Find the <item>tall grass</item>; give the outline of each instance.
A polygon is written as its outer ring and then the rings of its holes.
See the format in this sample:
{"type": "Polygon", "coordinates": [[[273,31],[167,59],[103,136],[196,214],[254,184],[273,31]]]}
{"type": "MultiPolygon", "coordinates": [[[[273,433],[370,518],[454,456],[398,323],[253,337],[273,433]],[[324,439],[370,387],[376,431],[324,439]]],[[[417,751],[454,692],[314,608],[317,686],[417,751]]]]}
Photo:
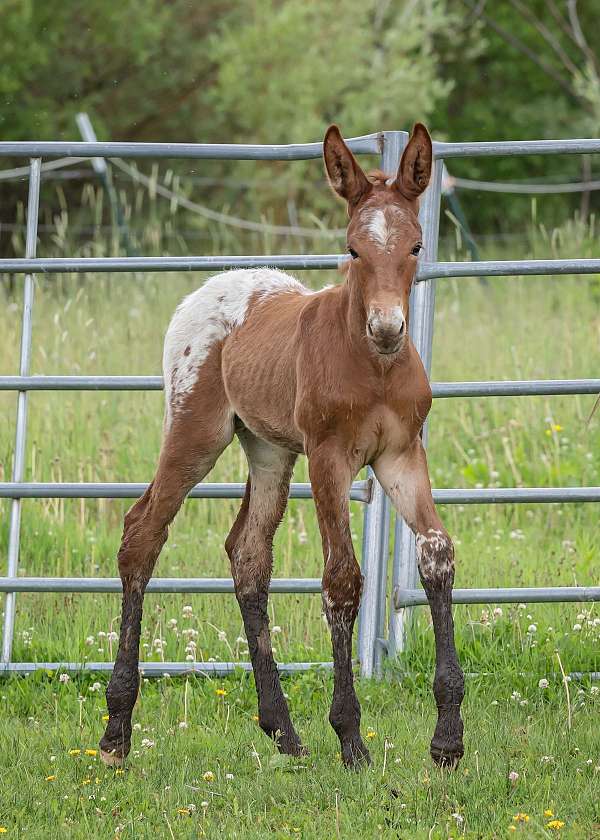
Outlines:
{"type": "MultiPolygon", "coordinates": [[[[539,278],[452,279],[438,282],[432,380],[597,377],[600,357],[599,277],[539,278]]],[[[432,409],[429,461],[434,486],[538,486],[599,484],[599,417],[586,424],[594,397],[439,399],[432,409]]],[[[178,300],[204,280],[198,275],[172,273],[156,275],[65,275],[36,278],[32,372],[38,374],[159,374],[164,331],[178,300]]],[[[152,478],[160,443],[162,396],[156,392],[38,392],[30,395],[26,480],[36,481],[146,481],[152,478]]],[[[597,513],[592,505],[447,507],[442,514],[457,543],[457,586],[599,584],[597,513]]],[[[20,573],[30,575],[116,575],[115,556],[127,502],[115,500],[40,500],[24,502],[20,573]]],[[[110,595],[21,595],[19,599],[14,657],[44,660],[111,658],[120,598],[110,595]]],[[[243,659],[247,651],[234,598],[217,595],[148,597],[143,643],[145,658],[243,659]],[[185,634],[180,629],[183,601],[192,606],[194,617],[185,634]]],[[[186,501],[156,568],[159,576],[228,576],[223,541],[237,510],[236,501],[186,501]]],[[[282,628],[275,642],[279,659],[321,659],[329,657],[329,643],[318,596],[282,596],[271,598],[272,623],[282,628]]],[[[323,563],[312,504],[293,500],[275,542],[275,576],[318,576],[323,563]]],[[[599,671],[596,642],[600,631],[591,624],[589,646],[572,632],[580,606],[534,607],[522,613],[527,623],[554,626],[550,644],[569,643],[569,667],[599,671]]],[[[528,246],[519,256],[595,255],[595,219],[586,224],[574,219],[551,233],[536,224],[534,212],[527,228],[528,246]]],[[[492,629],[478,608],[458,607],[457,620],[463,650],[474,666],[491,661],[515,662],[514,645],[492,629]]],[[[128,221],[142,213],[148,222],[141,237],[129,244],[141,253],[164,252],[166,234],[173,239],[179,217],[175,206],[166,217],[149,194],[139,190],[127,210],[128,221]]],[[[81,254],[99,256],[119,250],[118,239],[107,241],[101,225],[104,214],[102,193],[86,186],[79,218],[86,218],[92,234],[79,247],[81,254]]],[[[2,314],[1,370],[13,373],[18,365],[20,299],[8,298],[2,314]]],[[[242,239],[221,227],[210,231],[210,252],[274,252],[274,242],[252,235],[242,239]]],[[[2,393],[1,476],[9,481],[14,433],[14,394],[2,393]]],[[[67,203],[54,220],[54,234],[39,247],[42,255],[74,253],[67,203]]],[[[234,443],[215,467],[212,480],[244,480],[246,469],[241,449],[234,443]]],[[[430,633],[426,611],[421,611],[413,662],[429,667],[430,633]]],[[[518,651],[536,656],[542,647],[525,632],[518,651]]],[[[462,256],[462,242],[459,236],[444,245],[446,259],[462,256]]],[[[352,503],[353,533],[359,546],[363,510],[352,503]]],[[[302,279],[316,287],[332,280],[330,273],[311,272],[302,279]]],[[[8,525],[8,502],[3,502],[0,540],[5,551],[8,525]]],[[[295,480],[308,480],[303,459],[296,468],[295,480]]],[[[282,251],[298,250],[298,242],[278,242],[282,251]]],[[[336,250],[326,238],[315,250],[336,250]]]]}

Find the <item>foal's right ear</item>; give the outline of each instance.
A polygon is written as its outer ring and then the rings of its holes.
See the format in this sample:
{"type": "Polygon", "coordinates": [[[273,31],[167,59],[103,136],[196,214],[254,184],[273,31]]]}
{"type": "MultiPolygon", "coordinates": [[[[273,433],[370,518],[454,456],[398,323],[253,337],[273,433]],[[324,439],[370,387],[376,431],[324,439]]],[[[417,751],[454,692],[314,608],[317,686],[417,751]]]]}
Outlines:
{"type": "Polygon", "coordinates": [[[357,162],[352,153],[344,141],[337,125],[333,124],[328,129],[325,135],[323,147],[323,155],[329,183],[336,193],[347,201],[351,210],[358,202],[372,187],[370,182],[357,162]]]}

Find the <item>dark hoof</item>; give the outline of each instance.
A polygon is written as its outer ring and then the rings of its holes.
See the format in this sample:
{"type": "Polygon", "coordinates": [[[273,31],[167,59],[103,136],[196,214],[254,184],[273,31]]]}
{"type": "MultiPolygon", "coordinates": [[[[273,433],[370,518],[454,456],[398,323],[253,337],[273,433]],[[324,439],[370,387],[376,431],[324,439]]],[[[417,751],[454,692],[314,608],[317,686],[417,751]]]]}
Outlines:
{"type": "Polygon", "coordinates": [[[342,752],[342,759],[345,766],[350,769],[358,770],[371,765],[371,760],[369,752],[359,734],[356,737],[341,744],[342,752]]]}
{"type": "Polygon", "coordinates": [[[309,756],[309,751],[300,741],[297,737],[295,739],[279,735],[276,734],[273,738],[276,742],[277,747],[280,753],[293,756],[304,757],[309,756]]]}
{"type": "Polygon", "coordinates": [[[456,769],[464,753],[463,740],[463,725],[458,704],[447,708],[439,708],[438,713],[438,719],[435,731],[431,742],[430,753],[433,760],[440,767],[451,769],[456,769]]]}
{"type": "Polygon", "coordinates": [[[433,742],[430,749],[430,752],[432,759],[436,765],[442,768],[454,770],[458,768],[459,763],[464,753],[462,745],[452,748],[441,748],[433,745],[433,742]]]}
{"type": "Polygon", "coordinates": [[[111,739],[105,734],[100,742],[100,756],[105,765],[113,767],[122,767],[130,750],[130,743],[111,739]]]}

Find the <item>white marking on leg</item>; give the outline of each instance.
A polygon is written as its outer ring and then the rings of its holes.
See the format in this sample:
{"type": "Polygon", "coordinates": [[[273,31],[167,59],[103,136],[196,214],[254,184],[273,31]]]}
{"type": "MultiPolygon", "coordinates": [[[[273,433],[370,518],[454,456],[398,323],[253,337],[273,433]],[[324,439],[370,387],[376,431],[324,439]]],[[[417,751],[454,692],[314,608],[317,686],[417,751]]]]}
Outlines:
{"type": "Polygon", "coordinates": [[[427,581],[448,576],[454,568],[454,560],[451,540],[442,530],[429,528],[425,534],[421,533],[416,535],[417,562],[420,572],[427,581]]]}

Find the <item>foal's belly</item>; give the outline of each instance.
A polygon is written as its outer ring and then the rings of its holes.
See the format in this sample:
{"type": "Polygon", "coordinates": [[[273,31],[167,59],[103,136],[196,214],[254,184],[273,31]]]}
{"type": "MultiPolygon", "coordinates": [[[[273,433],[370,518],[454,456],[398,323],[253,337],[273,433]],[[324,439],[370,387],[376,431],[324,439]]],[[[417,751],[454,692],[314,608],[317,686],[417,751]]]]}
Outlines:
{"type": "Polygon", "coordinates": [[[252,317],[226,339],[222,354],[222,368],[224,384],[229,401],[236,415],[247,428],[262,439],[297,453],[304,452],[303,436],[297,427],[294,419],[296,402],[296,364],[297,354],[294,349],[294,338],[297,316],[289,296],[285,295],[281,301],[271,300],[268,306],[261,307],[263,317],[252,317]]]}

